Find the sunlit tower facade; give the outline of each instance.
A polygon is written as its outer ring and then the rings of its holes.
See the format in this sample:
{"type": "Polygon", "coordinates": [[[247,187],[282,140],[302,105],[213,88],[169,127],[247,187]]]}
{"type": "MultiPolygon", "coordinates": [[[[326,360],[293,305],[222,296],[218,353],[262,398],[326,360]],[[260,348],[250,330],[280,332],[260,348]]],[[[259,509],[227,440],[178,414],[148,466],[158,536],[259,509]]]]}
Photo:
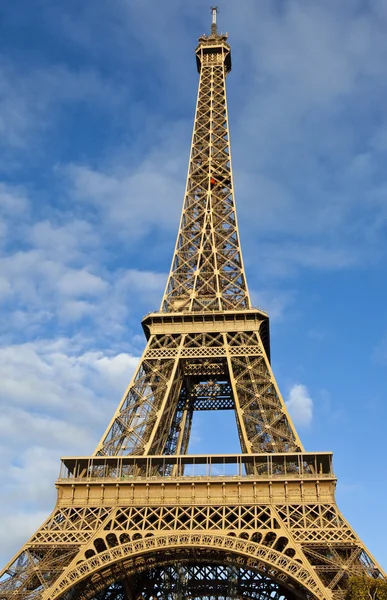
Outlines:
{"type": "Polygon", "coordinates": [[[231,52],[226,35],[217,31],[217,8],[212,9],[211,34],[201,36],[196,51],[199,85],[184,202],[170,271],[159,311],[147,315],[142,322],[147,344],[135,373],[93,456],[63,458],[57,484],[57,502],[52,514],[1,573],[0,600],[98,600],[252,599],[257,600],[343,600],[349,575],[359,573],[378,578],[385,575],[337,508],[335,497],[336,480],[332,466],[332,453],[306,453],[287,411],[270,364],[269,316],[251,305],[242,256],[235,206],[225,81],[231,69],[231,52]],[[213,424],[218,410],[233,410],[241,448],[238,454],[188,454],[188,448],[194,411],[214,411],[213,424]]]}

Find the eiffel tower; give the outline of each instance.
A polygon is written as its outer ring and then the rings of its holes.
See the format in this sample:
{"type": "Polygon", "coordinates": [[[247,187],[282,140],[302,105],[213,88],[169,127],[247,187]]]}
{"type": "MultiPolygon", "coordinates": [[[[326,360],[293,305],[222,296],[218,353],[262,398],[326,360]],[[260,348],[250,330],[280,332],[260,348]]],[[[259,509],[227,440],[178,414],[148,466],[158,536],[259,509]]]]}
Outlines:
{"type": "Polygon", "coordinates": [[[147,344],[135,374],[93,456],[63,458],[57,486],[57,502],[53,513],[6,567],[0,577],[0,600],[124,600],[237,599],[266,600],[343,600],[348,575],[362,573],[381,578],[385,575],[337,508],[335,496],[336,479],[332,469],[332,454],[305,452],[285,406],[270,365],[269,315],[251,306],[242,259],[234,200],[225,80],[232,67],[227,35],[217,32],[217,10],[213,8],[211,34],[201,36],[195,53],[200,78],[184,204],[171,269],[159,312],[148,314],[142,322],[147,344]],[[209,455],[187,454],[194,411],[234,410],[241,447],[241,454],[209,455]]]}

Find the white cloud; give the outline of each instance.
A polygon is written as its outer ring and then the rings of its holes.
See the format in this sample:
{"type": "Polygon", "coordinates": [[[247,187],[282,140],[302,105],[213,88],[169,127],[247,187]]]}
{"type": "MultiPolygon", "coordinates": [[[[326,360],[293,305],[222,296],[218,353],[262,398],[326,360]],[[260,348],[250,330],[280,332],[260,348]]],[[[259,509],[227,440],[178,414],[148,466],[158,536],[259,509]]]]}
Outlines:
{"type": "Polygon", "coordinates": [[[290,290],[272,290],[268,289],[258,291],[250,290],[252,305],[260,308],[269,314],[271,320],[279,322],[283,319],[286,312],[293,303],[294,303],[296,294],[290,290]]]}
{"type": "Polygon", "coordinates": [[[156,157],[151,156],[139,167],[134,170],[129,164],[124,173],[117,171],[108,172],[94,170],[86,166],[70,165],[65,170],[69,178],[70,186],[69,193],[79,201],[90,204],[99,212],[99,218],[103,227],[107,227],[110,231],[125,237],[129,236],[132,241],[143,237],[156,226],[160,229],[170,229],[173,225],[177,227],[180,208],[184,190],[184,184],[180,177],[176,177],[175,168],[168,167],[168,162],[171,157],[167,154],[164,161],[159,164],[159,156],[163,157],[163,149],[158,148],[156,157]]]}
{"type": "MultiPolygon", "coordinates": [[[[116,110],[123,100],[124,90],[109,80],[105,80],[99,72],[90,68],[84,67],[73,69],[66,65],[52,63],[43,67],[32,66],[29,62],[28,67],[23,63],[15,65],[0,55],[0,86],[2,90],[2,96],[0,104],[0,123],[1,145],[25,151],[31,150],[31,141],[38,132],[43,133],[54,121],[54,115],[59,108],[68,103],[81,103],[86,102],[96,104],[101,107],[107,107],[111,110],[116,110]]],[[[35,152],[40,150],[36,142],[33,146],[35,152]]]]}
{"type": "Polygon", "coordinates": [[[100,352],[98,353],[88,353],[86,356],[88,361],[92,362],[94,368],[98,370],[109,381],[114,380],[116,385],[124,390],[125,382],[128,383],[127,374],[129,370],[133,370],[138,362],[138,357],[131,357],[124,353],[113,356],[105,356],[100,352]]]}
{"type": "Polygon", "coordinates": [[[0,276],[0,301],[10,295],[11,291],[11,287],[10,282],[6,279],[4,277],[0,276]]]}
{"type": "Polygon", "coordinates": [[[20,310],[31,315],[31,325],[40,314],[47,321],[46,315],[49,314],[51,319],[55,314],[60,315],[64,313],[63,307],[69,298],[82,300],[85,295],[95,299],[101,296],[106,297],[109,290],[109,284],[100,277],[90,272],[85,268],[71,268],[58,259],[53,260],[48,250],[37,250],[31,249],[0,257],[0,268],[3,274],[3,287],[13,302],[10,308],[13,312],[20,310]],[[39,313],[44,306],[44,313],[39,313]]]}
{"type": "Polygon", "coordinates": [[[103,405],[97,403],[91,411],[91,405],[96,395],[102,400],[106,393],[115,403],[124,390],[137,360],[124,353],[110,355],[100,351],[84,351],[79,346],[81,341],[65,339],[53,341],[45,340],[0,348],[0,377],[2,381],[1,402],[10,402],[12,407],[28,408],[37,410],[48,409],[50,416],[55,413],[64,415],[71,420],[74,416],[72,412],[74,408],[76,417],[83,420],[89,426],[101,418],[100,412],[103,405]]]}
{"type": "MultiPolygon", "coordinates": [[[[44,510],[36,510],[29,512],[22,512],[12,513],[8,512],[6,518],[0,519],[0,538],[2,541],[5,553],[0,556],[3,559],[2,566],[6,564],[13,554],[19,550],[27,540],[42,524],[48,516],[48,512],[44,510]]],[[[54,500],[54,495],[51,489],[49,495],[54,500]]],[[[26,493],[25,488],[22,493],[26,493]]]]}
{"type": "Polygon", "coordinates": [[[142,291],[146,292],[151,291],[159,291],[166,282],[166,274],[147,271],[141,271],[134,269],[128,269],[123,275],[121,279],[123,285],[130,287],[138,291],[142,291]]]}
{"type": "Polygon", "coordinates": [[[3,563],[10,558],[10,554],[29,536],[53,507],[55,500],[55,489],[54,484],[59,472],[59,457],[64,455],[91,454],[94,450],[99,438],[113,414],[138,362],[138,358],[124,353],[115,354],[100,350],[94,351],[81,349],[84,343],[80,338],[45,340],[0,348],[0,379],[2,383],[0,394],[0,457],[2,485],[1,498],[3,509],[7,509],[7,516],[0,527],[0,539],[7,540],[0,550],[0,558],[3,563]],[[24,525],[12,532],[9,524],[17,521],[24,525]]]}
{"type": "Polygon", "coordinates": [[[120,263],[108,270],[100,265],[105,252],[87,222],[77,220],[56,225],[46,220],[35,223],[29,230],[29,236],[24,236],[23,251],[17,248],[12,252],[0,254],[0,301],[7,316],[7,321],[2,320],[2,329],[9,331],[10,323],[13,329],[31,333],[39,326],[48,327],[55,319],[62,327],[86,319],[98,327],[94,330],[102,333],[104,326],[112,337],[121,330],[133,310],[133,303],[127,300],[136,292],[136,309],[143,304],[140,314],[159,306],[166,278],[165,274],[131,268],[123,269],[120,263]]]}
{"type": "Polygon", "coordinates": [[[292,278],[300,267],[311,269],[317,271],[336,271],[355,267],[364,262],[368,259],[372,259],[372,253],[371,248],[367,249],[361,246],[354,247],[343,244],[331,244],[326,240],[319,245],[312,241],[308,242],[300,239],[298,242],[284,242],[280,245],[269,243],[263,243],[258,246],[258,250],[262,259],[263,264],[262,268],[265,273],[270,273],[275,278],[292,278]]]}
{"type": "MultiPolygon", "coordinates": [[[[238,111],[232,116],[234,161],[238,174],[236,180],[240,221],[250,254],[262,255],[268,245],[269,264],[265,272],[281,276],[294,276],[301,269],[347,269],[379,261],[386,256],[384,228],[386,221],[386,203],[375,198],[385,199],[384,179],[385,145],[380,132],[386,130],[386,118],[379,101],[385,94],[384,58],[387,48],[382,17],[377,16],[377,11],[358,11],[352,6],[295,2],[284,3],[279,14],[275,8],[243,2],[251,16],[247,23],[244,13],[227,2],[221,18],[233,23],[232,40],[235,63],[240,61],[229,90],[239,83],[244,92],[238,94],[238,111]],[[382,140],[376,149],[375,138],[380,136],[382,140]]],[[[266,252],[262,265],[267,266],[266,252]]]]}
{"type": "Polygon", "coordinates": [[[26,192],[20,187],[11,186],[0,182],[0,213],[13,217],[22,215],[24,213],[29,209],[29,202],[26,196],[26,192]]]}
{"type": "Polygon", "coordinates": [[[89,253],[98,248],[100,241],[95,230],[93,230],[92,224],[86,221],[73,218],[69,220],[64,216],[62,222],[54,223],[48,220],[38,221],[32,224],[28,232],[28,238],[33,248],[48,253],[52,259],[60,260],[66,264],[78,259],[82,259],[82,253],[87,251],[89,253]]]}
{"type": "Polygon", "coordinates": [[[60,321],[66,325],[78,322],[87,317],[90,318],[95,319],[96,313],[96,307],[90,302],[82,300],[66,300],[62,302],[60,307],[58,307],[58,316],[60,321]]]}
{"type": "Polygon", "coordinates": [[[301,384],[294,384],[289,393],[289,397],[286,403],[287,408],[293,421],[296,426],[306,427],[311,424],[313,416],[313,401],[306,386],[301,384]]]}
{"type": "Polygon", "coordinates": [[[0,243],[4,243],[6,237],[8,233],[8,229],[7,224],[3,221],[0,220],[0,243]]]}
{"type": "Polygon", "coordinates": [[[107,282],[89,272],[84,269],[67,271],[60,279],[57,284],[59,292],[67,296],[97,295],[106,292],[108,286],[107,282]]]}

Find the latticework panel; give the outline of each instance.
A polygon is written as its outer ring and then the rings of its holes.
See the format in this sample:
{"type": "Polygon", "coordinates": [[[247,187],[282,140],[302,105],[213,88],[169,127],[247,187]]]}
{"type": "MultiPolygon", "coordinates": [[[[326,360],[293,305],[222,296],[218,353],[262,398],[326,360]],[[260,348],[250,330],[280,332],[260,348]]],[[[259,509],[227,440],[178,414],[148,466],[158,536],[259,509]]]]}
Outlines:
{"type": "Polygon", "coordinates": [[[267,359],[265,355],[255,356],[251,353],[250,355],[230,357],[230,364],[231,378],[234,383],[235,394],[237,398],[248,443],[246,447],[246,452],[278,452],[297,451],[301,450],[300,443],[288,415],[274,378],[269,367],[267,359]]]}
{"type": "Polygon", "coordinates": [[[105,455],[130,454],[164,454],[185,453],[188,447],[192,421],[192,413],[196,410],[235,410],[237,427],[242,449],[244,453],[299,451],[302,446],[291,422],[276,383],[258,331],[241,332],[216,332],[161,334],[151,336],[137,372],[122,401],[96,453],[105,455]]]}
{"type": "Polygon", "coordinates": [[[291,530],[293,540],[300,542],[305,555],[327,588],[333,590],[336,598],[341,598],[345,592],[347,576],[365,574],[372,576],[379,576],[380,572],[366,552],[363,546],[340,512],[335,504],[320,504],[285,505],[276,507],[279,521],[285,524],[291,530]]]}
{"type": "MultiPolygon", "coordinates": [[[[164,407],[165,398],[168,393],[174,394],[179,385],[176,369],[176,359],[144,359],[140,363],[136,374],[123,399],[109,428],[97,450],[98,454],[110,455],[125,454],[141,454],[145,452],[147,444],[151,444],[154,440],[154,432],[159,422],[160,408],[165,408],[163,423],[170,426],[175,406],[164,407]],[[168,410],[173,412],[169,421],[167,414],[168,410]]],[[[169,429],[165,432],[164,439],[158,438],[157,442],[161,448],[169,433],[169,429]]],[[[159,448],[154,448],[154,454],[159,453],[159,448]]]]}
{"type": "Polygon", "coordinates": [[[52,514],[15,558],[13,562],[2,575],[0,582],[0,600],[11,598],[27,600],[34,600],[40,598],[44,590],[49,588],[80,551],[83,546],[88,543],[112,512],[111,508],[95,506],[97,507],[66,507],[55,510],[52,514]]]}
{"type": "Polygon", "coordinates": [[[22,551],[14,562],[0,580],[0,600],[13,599],[33,600],[41,598],[41,592],[55,582],[63,570],[77,554],[79,550],[79,546],[61,546],[50,544],[52,545],[36,545],[29,547],[22,551]]]}
{"type": "Polygon", "coordinates": [[[295,600],[294,592],[267,576],[239,566],[224,565],[211,563],[203,563],[192,564],[182,561],[177,564],[151,568],[113,585],[93,596],[92,600],[129,600],[128,589],[134,592],[134,597],[140,597],[146,600],[155,600],[159,598],[163,600],[173,600],[185,598],[207,600],[247,599],[258,600],[295,600]]]}
{"type": "MultiPolygon", "coordinates": [[[[308,581],[309,589],[316,589],[316,598],[329,598],[320,591],[330,590],[340,599],[348,573],[375,573],[375,565],[356,536],[349,527],[334,504],[299,504],[295,505],[255,504],[216,505],[203,503],[196,505],[183,505],[111,507],[68,507],[56,511],[33,537],[6,572],[0,583],[0,600],[19,598],[25,600],[40,598],[45,591],[53,587],[55,596],[73,582],[77,583],[86,574],[103,569],[104,575],[99,583],[106,592],[110,589],[109,584],[120,579],[108,565],[130,556],[133,552],[154,550],[163,553],[153,561],[159,564],[176,563],[176,553],[167,558],[166,548],[177,543],[183,550],[192,544],[212,548],[211,557],[220,559],[219,552],[220,548],[250,553],[252,558],[256,556],[262,561],[258,567],[260,573],[270,573],[272,585],[279,581],[308,581]],[[313,571],[317,573],[324,587],[318,592],[320,583],[312,577],[313,571]],[[59,586],[55,582],[59,581],[68,566],[67,575],[59,586]],[[104,580],[107,571],[110,579],[104,580]]],[[[69,594],[68,598],[92,598],[91,589],[97,589],[95,580],[85,596],[78,588],[75,596],[69,594]]],[[[204,558],[203,551],[198,549],[194,554],[196,563],[204,558]]],[[[134,574],[139,571],[139,566],[146,563],[136,561],[131,567],[134,574]]],[[[250,560],[243,559],[242,565],[254,564],[250,560]]],[[[304,590],[304,598],[313,598],[304,590]]]]}
{"type": "Polygon", "coordinates": [[[139,534],[136,540],[118,544],[114,534],[107,534],[105,540],[96,540],[97,552],[88,558],[78,561],[68,568],[52,589],[50,600],[58,598],[65,600],[75,597],[79,600],[92,598],[96,591],[102,590],[125,574],[126,576],[138,573],[150,566],[157,567],[180,562],[182,558],[192,557],[194,563],[203,562],[210,557],[212,562],[216,561],[221,564],[240,565],[270,577],[273,582],[283,582],[284,586],[295,591],[299,598],[329,600],[332,596],[325,592],[319,580],[304,559],[295,560],[281,551],[265,545],[235,537],[205,533],[182,533],[143,537],[139,534]]]}
{"type": "MultiPolygon", "coordinates": [[[[132,559],[126,552],[130,545],[119,547],[115,550],[116,557],[122,552],[123,561],[114,568],[106,568],[101,572],[96,573],[61,596],[61,600],[86,600],[111,598],[110,593],[116,593],[121,586],[122,598],[134,598],[141,589],[145,597],[149,596],[153,587],[153,597],[169,597],[172,587],[174,592],[173,599],[192,598],[232,598],[251,597],[263,600],[270,598],[277,600],[293,600],[297,599],[312,600],[331,598],[320,591],[319,586],[305,568],[290,559],[281,560],[281,555],[275,551],[260,548],[256,557],[252,556],[248,559],[233,554],[231,549],[244,547],[246,543],[224,538],[207,536],[195,536],[195,542],[206,543],[212,546],[199,551],[190,547],[191,536],[182,536],[178,538],[167,538],[173,545],[178,540],[182,542],[181,546],[173,548],[164,547],[162,551],[149,556],[145,555],[141,560],[132,559]],[[275,565],[277,560],[285,570],[287,564],[292,566],[294,579],[275,565]],[[263,561],[270,556],[273,562],[270,566],[263,561]],[[222,549],[214,547],[211,542],[221,543],[222,549]]],[[[136,542],[133,548],[158,546],[162,548],[166,540],[162,537],[136,542]]],[[[100,561],[107,566],[107,558],[114,549],[95,557],[84,564],[83,568],[89,568],[100,561]]]]}
{"type": "Polygon", "coordinates": [[[226,72],[225,62],[229,54],[229,48],[224,44],[211,47],[211,52],[207,53],[200,72],[199,88],[185,198],[174,257],[161,308],[162,311],[204,311],[246,309],[250,304],[243,266],[234,203],[225,82],[226,72]]]}
{"type": "MultiPolygon", "coordinates": [[[[206,531],[211,530],[218,531],[249,532],[246,538],[252,537],[254,541],[261,541],[269,530],[274,531],[280,528],[279,522],[271,507],[267,505],[242,506],[238,505],[231,506],[227,505],[219,506],[209,505],[187,506],[168,506],[150,507],[152,506],[118,508],[113,517],[103,529],[119,532],[129,531],[133,534],[144,531],[151,532],[174,530],[172,531],[206,531]],[[256,535],[258,530],[263,532],[260,536],[256,535]]],[[[279,536],[270,534],[270,545],[274,543],[279,536]]]]}
{"type": "Polygon", "coordinates": [[[355,535],[348,525],[335,504],[304,504],[302,505],[287,505],[276,507],[280,518],[292,531],[292,534],[295,540],[302,542],[306,542],[321,543],[319,542],[342,543],[352,542],[357,539],[355,535]]]}

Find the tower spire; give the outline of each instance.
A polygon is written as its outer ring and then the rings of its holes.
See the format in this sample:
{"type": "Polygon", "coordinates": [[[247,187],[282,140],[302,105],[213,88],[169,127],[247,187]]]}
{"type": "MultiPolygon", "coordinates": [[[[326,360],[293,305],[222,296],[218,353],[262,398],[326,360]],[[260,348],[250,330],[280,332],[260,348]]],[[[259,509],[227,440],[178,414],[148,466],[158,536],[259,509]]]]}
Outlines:
{"type": "Polygon", "coordinates": [[[211,7],[212,17],[211,34],[216,35],[217,33],[217,18],[218,8],[217,6],[213,6],[211,7]]]}
{"type": "Polygon", "coordinates": [[[177,241],[167,284],[161,307],[162,312],[208,312],[228,310],[242,310],[251,307],[241,252],[235,207],[226,93],[226,77],[231,69],[231,51],[226,34],[217,34],[217,7],[212,7],[212,34],[200,36],[196,54],[197,64],[200,78],[185,196],[177,241]]]}

